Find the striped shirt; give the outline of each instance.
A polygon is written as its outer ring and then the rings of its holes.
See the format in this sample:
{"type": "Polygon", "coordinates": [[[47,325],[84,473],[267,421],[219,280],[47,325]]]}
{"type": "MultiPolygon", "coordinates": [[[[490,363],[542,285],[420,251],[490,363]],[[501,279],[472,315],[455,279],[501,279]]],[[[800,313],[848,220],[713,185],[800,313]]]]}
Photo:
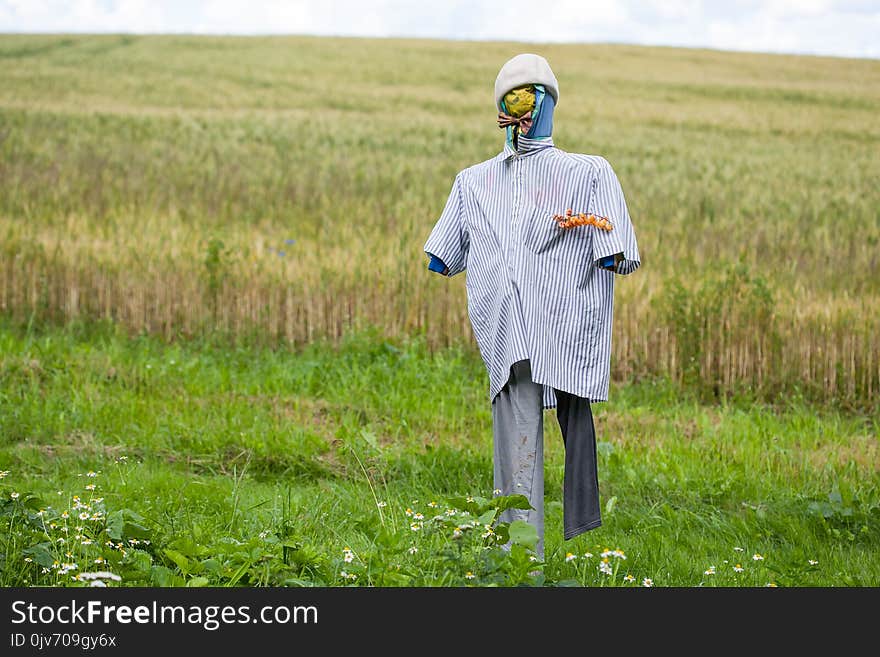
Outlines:
{"type": "Polygon", "coordinates": [[[621,186],[610,164],[600,156],[569,153],[555,147],[551,139],[528,139],[520,136],[518,151],[505,144],[504,150],[495,157],[458,172],[444,209],[424,245],[424,252],[439,259],[447,266],[447,277],[466,271],[467,308],[477,344],[489,374],[489,400],[494,400],[507,381],[512,363],[529,358],[533,380],[543,385],[543,408],[556,407],[555,388],[596,402],[608,399],[615,273],[628,275],[640,266],[640,255],[621,186]],[[574,214],[591,213],[608,218],[614,226],[610,232],[588,225],[562,230],[552,218],[570,208],[574,214]],[[613,271],[599,266],[599,262],[614,254],[623,254],[613,271]]]}

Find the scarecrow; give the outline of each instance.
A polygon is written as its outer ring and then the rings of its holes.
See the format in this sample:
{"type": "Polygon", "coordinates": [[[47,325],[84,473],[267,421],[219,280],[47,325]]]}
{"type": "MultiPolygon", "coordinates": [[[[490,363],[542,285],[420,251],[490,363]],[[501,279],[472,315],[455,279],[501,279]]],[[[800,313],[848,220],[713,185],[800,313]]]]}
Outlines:
{"type": "Polygon", "coordinates": [[[608,400],[614,282],[617,275],[629,275],[641,265],[637,243],[621,186],[609,162],[601,156],[570,153],[555,147],[552,137],[553,111],[559,100],[559,84],[545,57],[524,52],[505,62],[497,76],[494,89],[499,128],[506,130],[504,148],[497,156],[458,172],[445,206],[424,246],[431,270],[448,277],[466,271],[467,307],[475,338],[488,372],[493,425],[493,472],[496,494],[524,494],[533,508],[526,510],[509,509],[502,514],[501,521],[525,520],[537,529],[537,554],[544,557],[543,409],[555,408],[564,443],[563,523],[565,540],[601,526],[595,432],[591,404],[608,400]]]}

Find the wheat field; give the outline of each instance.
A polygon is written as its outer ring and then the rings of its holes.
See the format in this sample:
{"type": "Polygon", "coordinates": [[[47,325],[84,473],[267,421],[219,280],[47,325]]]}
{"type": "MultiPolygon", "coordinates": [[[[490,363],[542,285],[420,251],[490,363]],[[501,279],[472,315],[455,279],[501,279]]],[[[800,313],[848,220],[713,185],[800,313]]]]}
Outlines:
{"type": "Polygon", "coordinates": [[[848,407],[875,408],[880,398],[880,118],[880,61],[594,44],[533,46],[420,40],[269,37],[2,35],[0,42],[0,310],[13,321],[63,323],[78,319],[110,318],[133,333],[148,332],[169,340],[213,332],[295,346],[373,326],[389,337],[422,335],[432,349],[459,344],[475,350],[464,302],[464,276],[447,280],[428,272],[422,246],[446,199],[456,171],[497,154],[504,140],[496,125],[491,89],[499,66],[518,51],[536,50],[549,59],[559,80],[561,96],[554,123],[554,143],[565,150],[604,155],[622,183],[642,254],[642,268],[632,276],[617,278],[611,379],[668,378],[716,398],[740,391],[774,401],[794,394],[848,407]]]}

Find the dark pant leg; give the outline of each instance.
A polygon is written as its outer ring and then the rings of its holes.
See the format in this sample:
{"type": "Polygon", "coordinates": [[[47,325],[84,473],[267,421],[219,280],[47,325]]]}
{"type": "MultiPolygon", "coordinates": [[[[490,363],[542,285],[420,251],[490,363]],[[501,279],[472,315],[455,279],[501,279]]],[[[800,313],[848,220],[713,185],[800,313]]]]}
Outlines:
{"type": "Polygon", "coordinates": [[[589,400],[555,389],[557,400],[557,415],[565,447],[565,462],[563,500],[564,526],[564,539],[570,539],[586,531],[601,526],[601,520],[598,483],[595,429],[589,400]]]}

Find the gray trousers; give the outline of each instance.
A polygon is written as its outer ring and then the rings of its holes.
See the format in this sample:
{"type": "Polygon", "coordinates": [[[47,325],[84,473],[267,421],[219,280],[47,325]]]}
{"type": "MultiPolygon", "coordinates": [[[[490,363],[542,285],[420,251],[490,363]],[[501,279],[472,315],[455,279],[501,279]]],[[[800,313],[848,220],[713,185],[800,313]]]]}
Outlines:
{"type": "MultiPolygon", "coordinates": [[[[501,516],[501,521],[523,520],[536,527],[538,534],[537,554],[543,558],[544,528],[543,419],[542,386],[532,381],[529,360],[523,360],[512,365],[508,382],[492,402],[494,467],[494,487],[504,495],[521,494],[526,496],[533,508],[529,510],[508,509],[501,516]]],[[[564,539],[570,539],[601,524],[598,484],[595,430],[589,400],[555,389],[557,400],[557,417],[564,442],[565,460],[563,495],[564,539]]]]}

